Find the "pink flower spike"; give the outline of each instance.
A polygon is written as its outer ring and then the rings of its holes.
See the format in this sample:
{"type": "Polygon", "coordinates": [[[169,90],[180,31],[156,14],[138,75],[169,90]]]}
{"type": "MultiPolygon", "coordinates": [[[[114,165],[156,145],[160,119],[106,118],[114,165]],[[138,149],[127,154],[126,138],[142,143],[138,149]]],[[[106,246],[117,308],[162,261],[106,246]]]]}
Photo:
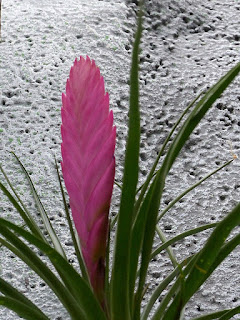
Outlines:
{"type": "Polygon", "coordinates": [[[113,114],[109,110],[109,98],[107,93],[105,93],[104,82],[99,70],[94,61],[87,56],[85,60],[82,56],[79,61],[76,59],[70,71],[70,75],[66,85],[66,94],[62,94],[62,124],[61,128],[62,140],[61,150],[62,152],[62,168],[63,176],[70,200],[70,205],[73,218],[80,240],[83,257],[86,265],[92,287],[101,304],[103,305],[104,297],[105,261],[107,243],[108,227],[109,222],[108,217],[113,187],[115,170],[115,161],[114,152],[116,140],[116,129],[113,125],[113,114]]]}

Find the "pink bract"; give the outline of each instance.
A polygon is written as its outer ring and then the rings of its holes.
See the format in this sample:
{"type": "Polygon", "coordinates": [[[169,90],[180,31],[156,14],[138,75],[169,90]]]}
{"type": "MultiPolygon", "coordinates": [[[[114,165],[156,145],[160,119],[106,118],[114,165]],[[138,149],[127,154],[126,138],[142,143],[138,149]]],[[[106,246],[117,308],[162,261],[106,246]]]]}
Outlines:
{"type": "Polygon", "coordinates": [[[62,140],[61,148],[62,154],[62,168],[63,176],[70,200],[70,205],[74,222],[80,239],[82,253],[88,272],[91,284],[95,293],[101,301],[103,299],[105,268],[105,260],[108,230],[108,217],[113,187],[115,170],[115,160],[114,153],[116,137],[116,129],[113,125],[113,113],[109,109],[109,96],[105,91],[103,78],[100,74],[99,68],[95,64],[95,62],[88,57],[84,58],[81,56],[79,61],[76,59],[70,71],[70,75],[66,85],[66,94],[62,94],[62,124],[61,128],[62,140]]]}

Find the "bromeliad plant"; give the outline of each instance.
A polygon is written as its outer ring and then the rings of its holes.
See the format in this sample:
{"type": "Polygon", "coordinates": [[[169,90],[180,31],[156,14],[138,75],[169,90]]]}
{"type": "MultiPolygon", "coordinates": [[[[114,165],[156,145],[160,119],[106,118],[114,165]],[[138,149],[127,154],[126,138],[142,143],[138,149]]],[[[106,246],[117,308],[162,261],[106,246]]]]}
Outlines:
{"type": "MultiPolygon", "coordinates": [[[[109,97],[105,92],[103,79],[93,60],[81,58],[74,62],[66,87],[66,93],[62,97],[62,169],[64,181],[69,195],[72,216],[77,233],[74,230],[59,172],[57,171],[67,219],[80,269],[80,273],[68,262],[65,252],[54,230],[34,187],[30,177],[19,159],[14,155],[27,178],[47,232],[43,233],[12,185],[3,169],[1,169],[9,188],[0,182],[0,188],[14,206],[22,218],[25,226],[21,227],[0,217],[0,243],[14,253],[45,281],[59,299],[72,320],[161,320],[183,319],[184,307],[192,296],[219,265],[240,243],[240,233],[227,239],[234,227],[240,224],[240,203],[221,221],[192,229],[167,240],[157,223],[168,210],[185,195],[215,173],[231,163],[233,158],[218,168],[180,195],[164,210],[159,213],[159,209],[166,177],[174,162],[190,135],[213,104],[240,72],[240,62],[205,93],[200,94],[185,110],[169,134],[144,184],[138,189],[140,130],[138,72],[138,57],[142,26],[142,13],[140,9],[132,57],[130,80],[130,94],[129,127],[126,150],[120,206],[118,215],[110,221],[109,211],[114,179],[115,163],[114,153],[116,132],[113,122],[113,114],[109,109],[109,97]],[[141,304],[147,287],[146,278],[150,261],[164,250],[167,250],[174,268],[156,288],[145,305],[141,304]],[[208,229],[214,229],[203,248],[183,261],[178,261],[171,249],[171,245],[184,238],[208,229]],[[116,223],[114,251],[111,265],[109,261],[109,235],[116,223]],[[51,268],[35,253],[33,246],[42,251],[52,264],[51,268]],[[161,244],[153,251],[153,242],[156,232],[161,240],[161,244]],[[159,165],[163,151],[167,151],[163,160],[159,165]],[[158,304],[160,294],[162,298],[158,304]]],[[[48,320],[48,316],[19,291],[0,277],[0,304],[14,311],[24,319],[35,320],[48,320]]],[[[233,309],[219,311],[194,319],[229,319],[240,312],[240,306],[233,309]]]]}

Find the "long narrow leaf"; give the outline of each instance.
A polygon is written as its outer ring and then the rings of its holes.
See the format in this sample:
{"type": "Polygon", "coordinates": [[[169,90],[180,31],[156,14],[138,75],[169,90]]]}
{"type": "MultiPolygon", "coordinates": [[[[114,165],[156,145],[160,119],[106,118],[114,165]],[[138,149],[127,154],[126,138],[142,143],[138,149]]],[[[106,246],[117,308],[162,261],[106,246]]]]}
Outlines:
{"type": "MultiPolygon", "coordinates": [[[[190,298],[196,291],[202,283],[202,279],[206,280],[206,273],[210,271],[211,272],[215,269],[216,265],[212,271],[212,267],[216,261],[219,265],[219,263],[216,259],[219,253],[224,242],[227,238],[233,228],[240,224],[240,204],[238,204],[227,217],[222,220],[216,227],[209,238],[197,260],[195,264],[195,267],[187,278],[186,283],[185,302],[187,302],[190,298]]],[[[226,244],[226,248],[230,248],[231,243],[239,244],[233,241],[240,240],[240,235],[239,235],[228,243],[230,244],[226,244]]]]}
{"type": "MultiPolygon", "coordinates": [[[[29,265],[32,269],[39,266],[39,271],[37,268],[36,272],[48,283],[50,278],[51,282],[48,284],[63,301],[61,302],[70,301],[73,303],[73,309],[76,308],[75,304],[77,301],[77,309],[79,312],[77,319],[95,320],[94,319],[106,320],[105,316],[91,290],[87,284],[75,270],[57,251],[28,232],[3,219],[0,219],[0,232],[7,234],[8,241],[13,240],[15,246],[18,246],[18,250],[22,250],[23,253],[26,252],[25,260],[30,260],[30,262],[35,263],[35,266],[29,265]],[[13,234],[6,230],[6,226],[16,232],[47,255],[51,262],[61,271],[64,276],[63,280],[68,282],[72,289],[74,296],[74,302],[72,299],[73,297],[70,293],[59,281],[35,254],[13,234]]],[[[75,310],[68,310],[70,314],[75,310]]]]}
{"type": "Polygon", "coordinates": [[[131,241],[131,232],[133,213],[138,176],[139,151],[140,143],[140,126],[139,101],[138,68],[139,61],[138,57],[140,41],[142,29],[142,10],[140,7],[137,30],[134,43],[132,57],[132,63],[130,77],[130,99],[129,122],[129,129],[126,149],[124,171],[122,194],[121,199],[116,236],[111,283],[111,320],[130,320],[129,297],[129,270],[130,248],[129,241],[131,241]]]}
{"type": "Polygon", "coordinates": [[[16,313],[21,317],[27,320],[49,320],[49,318],[42,313],[18,300],[7,296],[0,296],[0,305],[1,305],[9,309],[10,309],[16,313]]]}
{"type": "Polygon", "coordinates": [[[131,269],[130,267],[129,289],[129,296],[131,297],[130,306],[132,310],[136,313],[136,308],[139,307],[140,296],[139,298],[134,305],[134,291],[137,278],[137,271],[139,259],[140,252],[141,252],[144,235],[144,232],[146,225],[147,214],[148,204],[150,200],[151,196],[151,191],[153,188],[153,186],[150,187],[150,191],[147,196],[148,198],[149,196],[149,201],[145,201],[143,205],[141,206],[139,216],[138,214],[137,218],[134,223],[132,232],[132,236],[130,258],[130,263],[131,269]]]}
{"type": "MultiPolygon", "coordinates": [[[[140,251],[143,235],[144,226],[143,222],[146,217],[146,208],[142,207],[140,213],[138,217],[139,218],[136,222],[133,229],[133,238],[132,242],[134,243],[133,248],[131,252],[131,264],[132,276],[130,276],[130,288],[134,289],[134,286],[136,278],[136,273],[134,274],[135,267],[137,267],[138,255],[140,251]],[[142,226],[140,230],[139,225],[140,222],[142,226]]],[[[199,227],[195,229],[189,230],[183,233],[164,243],[151,254],[151,259],[153,258],[163,250],[168,248],[172,244],[190,235],[195,234],[216,226],[218,224],[214,223],[215,224],[207,224],[209,225],[199,227]]],[[[204,181],[212,175],[226,166],[234,160],[232,159],[221,166],[206,176],[193,186],[180,195],[176,200],[171,203],[171,206],[168,206],[168,209],[176,203],[178,199],[184,196],[186,193],[191,191],[196,186],[204,181]]],[[[174,258],[172,257],[172,258],[174,262],[174,258]]]]}
{"type": "MultiPolygon", "coordinates": [[[[136,267],[137,267],[138,257],[140,250],[143,236],[143,232],[145,224],[146,212],[146,208],[143,206],[137,220],[136,221],[133,228],[133,235],[132,246],[133,248],[131,252],[131,270],[132,274],[130,277],[130,287],[132,291],[134,288],[136,278],[136,274],[133,273],[136,267]],[[142,226],[139,229],[139,223],[142,226]]],[[[154,251],[151,255],[151,259],[152,259],[163,250],[168,248],[172,244],[190,235],[192,235],[214,227],[218,224],[217,223],[213,223],[193,229],[187,231],[179,235],[164,243],[154,251]]],[[[169,205],[161,214],[158,219],[164,215],[176,202],[189,192],[211,176],[223,168],[231,163],[234,160],[232,159],[221,166],[206,176],[195,184],[185,191],[173,201],[169,205]]],[[[157,229],[158,232],[158,226],[157,229]]]]}
{"type": "Polygon", "coordinates": [[[229,85],[233,81],[240,71],[240,62],[229,71],[213,86],[209,90],[197,104],[184,123],[182,127],[172,143],[168,152],[165,158],[163,166],[166,173],[169,171],[174,161],[188,138],[192,132],[214,103],[220,96],[223,92],[229,85]]]}
{"type": "Polygon", "coordinates": [[[195,103],[203,93],[202,91],[186,108],[182,113],[179,118],[174,125],[172,129],[165,140],[162,146],[154,163],[151,169],[145,182],[137,191],[137,194],[141,189],[141,192],[135,205],[135,213],[137,212],[142,202],[147,189],[151,180],[157,173],[156,171],[154,175],[154,172],[161,157],[167,145],[175,131],[178,126],[184,117],[190,109],[195,103]]]}
{"type": "Polygon", "coordinates": [[[84,319],[83,315],[84,315],[81,309],[76,302],[76,301],[72,296],[70,292],[66,289],[62,283],[43,262],[39,259],[35,253],[24,244],[21,240],[17,238],[15,234],[5,227],[4,225],[6,221],[3,222],[1,218],[0,225],[0,232],[7,240],[7,241],[0,237],[0,243],[10,250],[24,262],[36,273],[42,278],[53,291],[62,303],[73,319],[84,319]]]}
{"type": "Polygon", "coordinates": [[[203,278],[202,283],[206,281],[206,280],[212,273],[223,261],[240,243],[240,234],[238,234],[225,244],[222,247],[214,262],[211,266],[208,271],[203,278]]]}
{"type": "MultiPolygon", "coordinates": [[[[178,264],[177,259],[171,247],[172,246],[168,246],[166,249],[166,250],[173,265],[175,268],[178,264]]],[[[166,237],[164,233],[160,228],[158,225],[156,228],[157,233],[159,237],[162,242],[162,243],[166,243],[167,241],[166,237]]]]}
{"type": "MultiPolygon", "coordinates": [[[[157,310],[152,318],[152,320],[157,320],[164,319],[164,313],[166,309],[167,306],[171,300],[174,295],[180,290],[181,283],[181,279],[179,276],[178,278],[165,296],[161,303],[157,309],[157,310]]],[[[181,306],[182,304],[181,295],[177,295],[177,297],[176,299],[178,303],[179,307],[176,311],[174,320],[177,319],[179,319],[181,312],[181,306]]],[[[165,318],[168,319],[170,320],[170,318],[165,318]]]]}
{"type": "Polygon", "coordinates": [[[42,220],[49,235],[51,239],[56,250],[66,259],[67,259],[65,253],[59,240],[53,228],[46,212],[37,193],[33,183],[27,171],[24,166],[20,160],[16,155],[14,152],[10,152],[13,154],[21,168],[25,175],[28,181],[30,187],[33,194],[34,199],[38,209],[41,215],[42,220]]]}
{"type": "Polygon", "coordinates": [[[6,296],[10,298],[14,299],[20,302],[24,305],[24,309],[26,307],[30,308],[31,311],[33,316],[35,315],[36,319],[39,319],[48,320],[48,317],[33,303],[28,299],[21,293],[4,280],[5,279],[0,278],[0,292],[6,296]]]}
{"type": "Polygon", "coordinates": [[[31,221],[26,213],[18,203],[14,197],[12,195],[0,181],[0,188],[6,196],[7,196],[9,200],[13,205],[16,209],[25,223],[29,228],[32,232],[32,233],[36,235],[40,238],[44,239],[42,234],[43,233],[39,232],[39,228],[36,225],[36,224],[31,221]]]}
{"type": "Polygon", "coordinates": [[[234,161],[234,159],[232,159],[226,162],[221,166],[216,169],[208,174],[197,182],[178,196],[171,202],[169,204],[161,213],[158,218],[158,223],[162,217],[181,199],[187,194],[191,191],[197,187],[202,183],[222,169],[234,161]]]}
{"type": "Polygon", "coordinates": [[[236,312],[232,315],[239,313],[240,311],[240,306],[238,306],[232,309],[227,309],[219,311],[212,313],[207,314],[193,319],[191,320],[206,320],[221,319],[221,316],[223,316],[229,312],[236,312]]]}
{"type": "Polygon", "coordinates": [[[233,316],[240,313],[240,306],[239,306],[235,308],[234,309],[230,310],[220,317],[219,320],[225,320],[232,319],[233,316]]]}
{"type": "Polygon", "coordinates": [[[147,220],[146,224],[147,226],[145,233],[143,245],[139,284],[137,294],[138,299],[142,296],[142,292],[145,281],[147,270],[151,255],[151,252],[157,219],[158,211],[166,177],[177,156],[192,132],[215,101],[222,93],[238,74],[240,70],[240,63],[239,63],[234,67],[211,88],[197,104],[193,111],[190,114],[174,139],[168,151],[161,167],[153,182],[154,186],[151,199],[149,206],[147,220]]]}
{"type": "MultiPolygon", "coordinates": [[[[191,297],[198,289],[202,284],[211,274],[216,268],[227,256],[240,242],[240,234],[235,237],[230,241],[223,246],[224,243],[231,231],[234,227],[240,224],[240,204],[238,204],[217,226],[212,233],[202,250],[198,257],[188,277],[185,282],[185,290],[184,295],[180,298],[183,299],[184,306],[191,297]]],[[[170,306],[167,311],[166,315],[164,319],[168,320],[175,319],[176,316],[179,309],[179,294],[175,298],[170,306]]]]}
{"type": "Polygon", "coordinates": [[[58,178],[60,187],[66,215],[71,236],[74,246],[77,258],[79,263],[80,269],[82,273],[83,278],[88,282],[89,282],[88,276],[84,262],[82,257],[78,243],[75,235],[72,222],[70,216],[66,200],[62,184],[58,168],[57,163],[55,158],[55,163],[57,171],[58,178]]]}
{"type": "MultiPolygon", "coordinates": [[[[146,306],[145,307],[141,316],[141,320],[148,320],[148,317],[151,310],[154,304],[159,298],[162,293],[170,283],[179,273],[180,272],[179,267],[176,267],[162,282],[158,285],[152,294],[146,306]]],[[[180,267],[182,268],[189,263],[190,260],[194,258],[194,256],[193,256],[186,259],[182,262],[180,263],[180,267]]]]}
{"type": "MultiPolygon", "coordinates": [[[[14,188],[2,166],[0,164],[0,169],[2,173],[3,174],[5,179],[9,186],[12,190],[15,196],[20,204],[26,215],[29,219],[31,223],[34,227],[34,229],[38,232],[34,234],[37,234],[41,237],[39,238],[45,239],[42,233],[42,232],[32,217],[30,213],[24,204],[17,192],[15,188],[14,188]]],[[[22,210],[20,214],[23,219],[22,212],[22,210]]]]}
{"type": "MultiPolygon", "coordinates": [[[[153,240],[155,232],[157,214],[158,212],[160,197],[156,193],[156,178],[155,178],[143,202],[142,207],[146,207],[146,225],[143,237],[142,254],[140,270],[139,281],[137,290],[136,295],[135,310],[135,314],[134,319],[136,320],[139,318],[141,301],[144,288],[145,280],[147,272],[150,259],[151,252],[153,240]]],[[[163,180],[162,182],[162,186],[157,190],[162,191],[163,187],[163,180]]]]}
{"type": "MultiPolygon", "coordinates": [[[[198,257],[199,253],[196,254],[187,259],[187,263],[186,267],[182,270],[183,265],[180,265],[181,269],[181,274],[175,282],[164,298],[161,302],[157,309],[154,313],[152,320],[159,320],[163,318],[165,310],[168,304],[174,295],[180,290],[181,290],[182,278],[184,277],[190,272],[198,257]]],[[[174,320],[177,319],[182,315],[180,307],[177,311],[176,318],[175,316],[174,320]]],[[[181,297],[179,294],[178,299],[178,301],[181,306],[181,297]]],[[[168,319],[167,317],[166,320],[168,319]]]]}
{"type": "Polygon", "coordinates": [[[169,240],[162,244],[152,252],[151,256],[151,260],[152,259],[158,254],[169,246],[177,242],[178,241],[183,239],[187,237],[188,236],[204,231],[208,229],[213,228],[217,226],[217,223],[213,223],[205,225],[189,230],[178,235],[169,240]]]}

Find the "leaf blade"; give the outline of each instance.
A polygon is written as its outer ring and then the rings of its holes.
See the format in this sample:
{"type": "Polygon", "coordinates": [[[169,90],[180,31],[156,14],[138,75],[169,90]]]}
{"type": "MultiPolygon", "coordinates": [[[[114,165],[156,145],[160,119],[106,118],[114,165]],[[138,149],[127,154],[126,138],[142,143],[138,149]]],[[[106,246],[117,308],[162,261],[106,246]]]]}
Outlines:
{"type": "Polygon", "coordinates": [[[6,296],[15,300],[22,303],[27,309],[27,306],[32,313],[32,315],[35,315],[36,319],[48,320],[48,317],[33,303],[28,299],[20,292],[9,284],[4,279],[0,278],[0,292],[6,296]]]}
{"type": "MultiPolygon", "coordinates": [[[[47,244],[39,240],[35,236],[15,225],[1,218],[0,219],[0,232],[20,250],[25,256],[20,256],[21,259],[28,264],[46,282],[59,298],[70,314],[72,314],[73,319],[89,319],[93,320],[97,319],[106,320],[105,316],[91,290],[87,284],[67,261],[54,249],[47,244]],[[46,265],[34,254],[31,251],[25,244],[12,233],[10,234],[9,228],[13,230],[39,249],[47,255],[50,260],[57,269],[61,271],[64,276],[63,280],[66,285],[66,280],[72,287],[72,295],[68,290],[58,279],[46,265]],[[35,266],[31,265],[35,262],[35,266]]],[[[14,253],[18,255],[18,252],[14,253]]]]}
{"type": "Polygon", "coordinates": [[[166,177],[176,158],[190,135],[212,105],[221,94],[240,72],[240,63],[238,63],[213,86],[209,90],[197,104],[185,121],[171,144],[161,167],[153,181],[152,184],[154,184],[152,197],[150,202],[146,224],[148,227],[145,233],[143,245],[139,284],[137,294],[139,300],[142,295],[142,292],[147,272],[148,265],[150,260],[153,241],[157,219],[158,211],[165,182],[166,177]]]}
{"type": "Polygon", "coordinates": [[[23,302],[8,296],[0,296],[0,305],[4,306],[9,309],[10,309],[16,313],[21,317],[22,317],[27,320],[33,320],[31,319],[40,320],[49,320],[49,318],[42,313],[38,312],[33,308],[30,306],[23,303],[23,302]]]}
{"type": "Polygon", "coordinates": [[[198,289],[202,284],[211,274],[216,268],[229,254],[236,246],[240,244],[240,234],[235,237],[231,240],[225,244],[224,243],[231,231],[234,227],[240,224],[240,202],[216,227],[209,238],[201,251],[200,251],[192,269],[191,270],[185,282],[184,292],[179,292],[169,307],[163,319],[168,320],[175,319],[178,312],[180,306],[178,301],[182,301],[182,307],[186,304],[191,297],[198,289]]]}
{"type": "Polygon", "coordinates": [[[57,174],[59,182],[61,192],[64,206],[65,212],[67,218],[68,224],[75,250],[77,257],[79,263],[80,269],[82,273],[83,278],[88,282],[89,282],[88,275],[86,269],[77,241],[74,231],[73,226],[67,204],[65,196],[61,179],[59,172],[58,165],[57,167],[56,157],[55,159],[55,163],[57,171],[57,174]]]}
{"type": "Polygon", "coordinates": [[[113,320],[130,320],[129,290],[129,262],[130,256],[129,241],[131,238],[131,229],[136,190],[138,179],[138,169],[140,140],[140,126],[139,99],[138,68],[138,57],[142,27],[142,8],[140,7],[137,26],[137,30],[134,43],[132,55],[132,63],[130,77],[130,99],[129,122],[129,127],[125,158],[123,184],[116,236],[112,274],[110,289],[111,291],[111,316],[113,320]]]}
{"type": "Polygon", "coordinates": [[[207,314],[193,319],[191,320],[208,320],[219,319],[219,320],[222,318],[218,318],[224,315],[229,312],[233,311],[233,310],[237,313],[234,314],[236,314],[240,312],[240,306],[238,306],[233,309],[229,309],[222,310],[212,313],[207,314]]]}
{"type": "Polygon", "coordinates": [[[27,179],[32,192],[33,192],[33,196],[36,204],[41,215],[42,220],[49,235],[51,239],[56,250],[66,259],[67,259],[65,253],[59,240],[54,230],[48,217],[44,207],[37,193],[31,178],[26,169],[20,160],[14,152],[11,152],[14,156],[21,168],[27,179]]]}

